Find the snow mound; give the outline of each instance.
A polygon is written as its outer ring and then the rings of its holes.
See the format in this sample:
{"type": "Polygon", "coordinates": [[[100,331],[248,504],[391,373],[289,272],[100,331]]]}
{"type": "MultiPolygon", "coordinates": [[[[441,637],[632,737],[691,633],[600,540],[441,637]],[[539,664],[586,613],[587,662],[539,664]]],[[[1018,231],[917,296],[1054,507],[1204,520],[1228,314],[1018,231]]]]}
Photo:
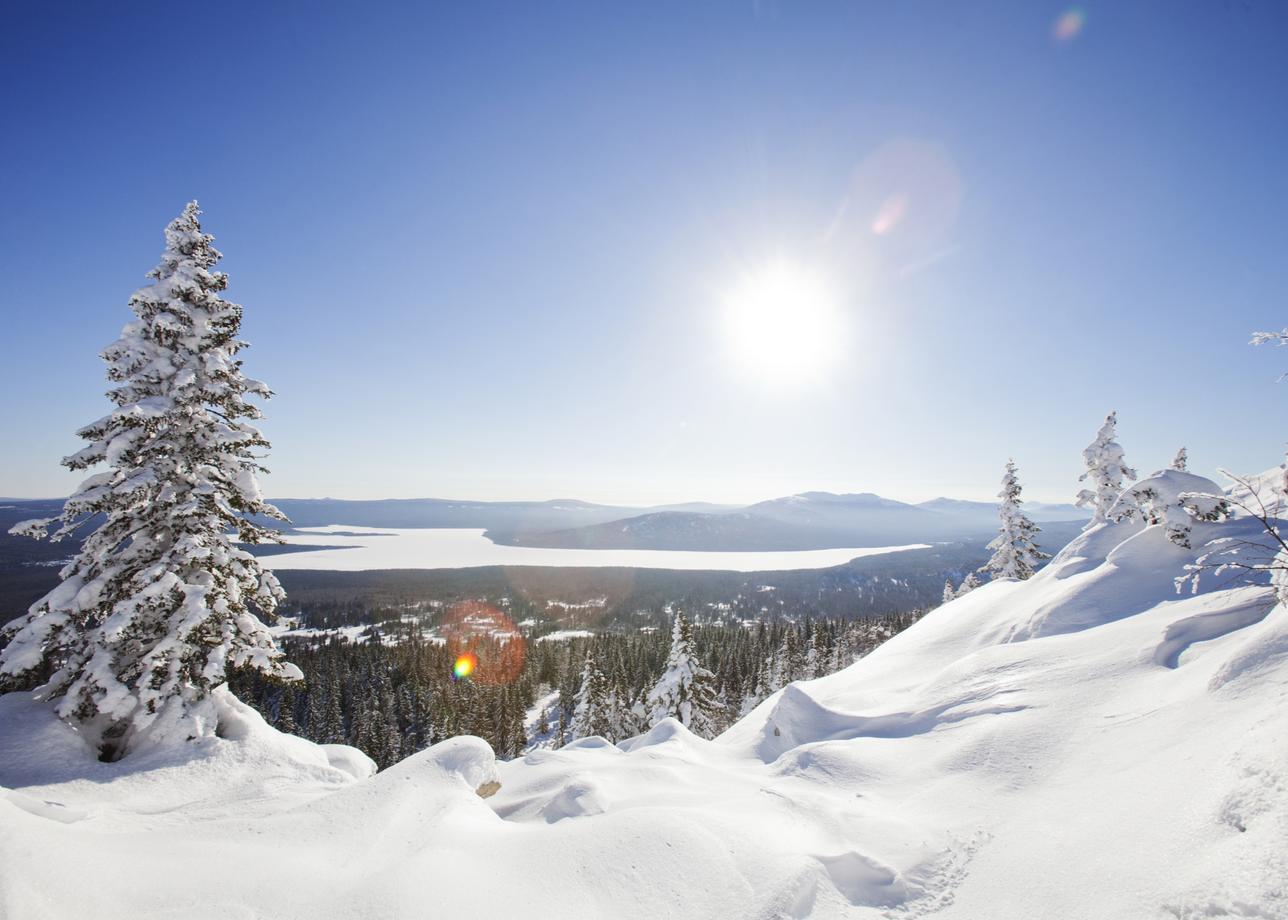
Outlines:
{"type": "Polygon", "coordinates": [[[320,746],[327,759],[329,765],[355,780],[365,779],[375,774],[377,767],[375,761],[358,749],[347,745],[339,744],[324,744],[320,746]]]}
{"type": "Polygon", "coordinates": [[[873,715],[851,715],[840,713],[823,706],[794,683],[783,689],[760,731],[760,741],[755,748],[757,755],[767,763],[771,763],[784,753],[814,742],[848,740],[862,738],[899,738],[930,732],[941,726],[976,716],[1018,711],[1025,706],[996,704],[974,692],[953,698],[924,710],[889,712],[873,715]]]}
{"type": "Polygon", "coordinates": [[[390,770],[391,774],[395,771],[432,771],[440,782],[456,782],[482,796],[492,794],[499,785],[500,778],[494,753],[485,740],[471,736],[462,736],[450,739],[404,760],[390,770]]]}
{"type": "Polygon", "coordinates": [[[1127,920],[1228,916],[1288,919],[1288,616],[1267,587],[1203,579],[1196,594],[1178,594],[1172,581],[1214,536],[1259,539],[1254,521],[1194,522],[1192,550],[1169,540],[1166,524],[1138,520],[1093,525],[1027,582],[993,582],[944,605],[842,673],[785,687],[714,742],[698,738],[672,719],[618,746],[596,737],[501,764],[479,738],[453,738],[374,776],[362,755],[281,736],[233,699],[220,701],[220,735],[180,749],[146,751],[116,764],[99,764],[77,735],[25,696],[0,702],[0,913],[24,917],[391,917],[464,914],[483,917],[547,913],[576,918],[738,917],[977,918],[1090,917],[1127,920]]]}
{"type": "Polygon", "coordinates": [[[565,818],[601,814],[607,810],[600,787],[593,779],[587,777],[567,783],[541,810],[542,815],[548,822],[552,823],[565,818]]]}

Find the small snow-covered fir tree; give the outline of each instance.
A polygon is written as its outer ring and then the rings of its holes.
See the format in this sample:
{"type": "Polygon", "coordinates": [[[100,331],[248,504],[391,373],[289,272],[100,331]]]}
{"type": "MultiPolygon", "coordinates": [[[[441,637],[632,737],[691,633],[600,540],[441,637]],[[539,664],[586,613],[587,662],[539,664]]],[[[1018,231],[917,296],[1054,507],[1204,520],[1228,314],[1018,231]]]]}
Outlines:
{"type": "Polygon", "coordinates": [[[812,679],[822,676],[826,673],[822,663],[821,651],[817,631],[812,631],[806,645],[803,673],[804,679],[812,679]]]}
{"type": "Polygon", "coordinates": [[[784,675],[779,660],[782,650],[766,655],[758,672],[762,698],[765,698],[785,686],[784,675]]]}
{"type": "Polygon", "coordinates": [[[299,734],[299,727],[295,717],[295,713],[297,702],[293,687],[289,683],[281,695],[279,703],[277,727],[281,732],[289,734],[299,734]]]}
{"type": "Polygon", "coordinates": [[[955,596],[960,597],[964,596],[982,585],[983,582],[975,571],[971,571],[965,578],[957,590],[955,596]]]}
{"type": "Polygon", "coordinates": [[[772,656],[765,656],[760,659],[756,672],[748,675],[741,705],[739,711],[739,717],[744,716],[750,712],[780,687],[775,685],[775,669],[772,656]]]}
{"type": "Polygon", "coordinates": [[[663,673],[648,695],[647,704],[650,714],[650,724],[655,725],[669,717],[675,718],[691,731],[702,737],[714,737],[719,728],[719,717],[723,704],[716,691],[714,675],[699,664],[693,649],[692,629],[682,613],[677,612],[674,619],[671,646],[663,673]]]}
{"type": "Polygon", "coordinates": [[[1125,465],[1124,452],[1121,446],[1114,440],[1116,435],[1116,412],[1110,412],[1094,440],[1084,451],[1083,455],[1086,471],[1079,477],[1079,481],[1088,481],[1091,488],[1080,490],[1075,503],[1078,507],[1091,506],[1093,513],[1089,526],[1107,521],[1108,512],[1124,488],[1124,480],[1134,480],[1137,472],[1125,465]]]}
{"type": "Polygon", "coordinates": [[[1016,467],[1013,460],[1008,460],[1002,482],[1002,488],[998,495],[1001,500],[999,510],[1001,525],[999,535],[986,547],[993,551],[993,556],[983,567],[995,579],[1024,580],[1032,576],[1042,560],[1050,558],[1049,554],[1040,552],[1032,537],[1041,530],[1021,510],[1021,489],[1016,476],[1016,467]]]}
{"type": "Polygon", "coordinates": [[[584,660],[580,684],[576,694],[571,728],[574,739],[594,736],[609,737],[613,735],[609,707],[609,690],[607,680],[597,665],[592,652],[588,651],[584,660]]]}
{"type": "Polygon", "coordinates": [[[315,738],[321,743],[344,743],[346,738],[342,688],[338,680],[333,679],[329,684],[326,709],[322,727],[315,738]]]}
{"type": "Polygon", "coordinates": [[[1183,445],[1175,456],[1171,466],[1171,470],[1183,472],[1187,471],[1187,450],[1183,445]]]}
{"type": "Polygon", "coordinates": [[[755,709],[763,699],[760,693],[756,673],[748,676],[743,690],[741,702],[738,713],[738,718],[743,717],[755,709]]]}
{"type": "Polygon", "coordinates": [[[633,699],[629,708],[623,708],[623,723],[634,727],[628,732],[628,736],[645,733],[653,725],[649,705],[648,693],[642,690],[633,699]]]}
{"type": "Polygon", "coordinates": [[[945,581],[941,603],[947,603],[952,600],[953,600],[956,594],[950,579],[945,581]]]}
{"type": "Polygon", "coordinates": [[[774,671],[772,685],[775,690],[802,678],[805,660],[805,651],[794,630],[788,630],[774,656],[774,671]]]}
{"type": "Polygon", "coordinates": [[[610,740],[616,741],[636,735],[635,722],[631,709],[629,692],[620,676],[607,682],[608,691],[605,701],[605,709],[606,731],[602,734],[610,740]]]}
{"type": "Polygon", "coordinates": [[[107,466],[84,481],[56,518],[24,522],[11,531],[42,538],[57,521],[52,540],[67,538],[99,514],[103,520],[60,574],[61,583],[3,631],[11,639],[0,655],[0,679],[10,688],[43,682],[40,694],[110,757],[125,755],[145,733],[156,741],[213,735],[217,719],[212,691],[224,684],[227,668],[249,666],[280,679],[297,679],[301,672],[285,661],[260,617],[271,617],[284,595],[275,577],[238,544],[275,540],[276,533],[250,520],[252,515],[283,518],[260,494],[256,477],[267,441],[248,421],[261,416],[248,397],[270,397],[268,387],[243,375],[237,354],[246,346],[238,337],[243,308],[222,298],[228,276],[213,269],[221,256],[201,229],[195,201],[165,229],[166,249],[149,285],[133,294],[129,305],[137,317],[104,352],[114,411],[77,432],[89,445],[62,461],[72,471],[107,466]]]}
{"type": "Polygon", "coordinates": [[[319,735],[325,718],[324,701],[319,688],[315,686],[306,689],[306,709],[305,736],[311,740],[320,741],[319,735]]]}

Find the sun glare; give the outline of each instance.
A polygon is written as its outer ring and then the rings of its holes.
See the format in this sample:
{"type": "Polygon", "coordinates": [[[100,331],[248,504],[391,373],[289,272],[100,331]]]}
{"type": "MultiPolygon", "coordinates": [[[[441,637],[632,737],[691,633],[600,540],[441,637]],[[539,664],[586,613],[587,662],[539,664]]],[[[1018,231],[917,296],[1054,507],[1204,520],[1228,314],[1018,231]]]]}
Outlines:
{"type": "Polygon", "coordinates": [[[790,261],[778,260],[745,277],[728,296],[724,308],[724,336],[731,357],[745,370],[767,383],[778,386],[806,383],[817,379],[839,356],[841,344],[841,320],[835,296],[820,274],[790,261]]]}

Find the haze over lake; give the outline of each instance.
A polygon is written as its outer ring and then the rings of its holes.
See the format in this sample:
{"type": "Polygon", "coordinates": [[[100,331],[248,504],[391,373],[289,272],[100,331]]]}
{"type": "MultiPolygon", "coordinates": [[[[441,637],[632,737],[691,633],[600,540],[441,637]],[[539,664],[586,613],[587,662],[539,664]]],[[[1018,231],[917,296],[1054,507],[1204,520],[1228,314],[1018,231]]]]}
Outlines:
{"type": "Polygon", "coordinates": [[[345,571],[380,569],[429,569],[492,566],[625,567],[685,570],[772,571],[829,568],[860,557],[924,548],[929,544],[794,551],[709,552],[691,551],[560,549],[497,545],[484,536],[484,529],[393,529],[333,525],[319,528],[303,528],[287,537],[289,546],[318,546],[317,550],[304,550],[261,557],[264,564],[277,570],[302,569],[345,571]]]}

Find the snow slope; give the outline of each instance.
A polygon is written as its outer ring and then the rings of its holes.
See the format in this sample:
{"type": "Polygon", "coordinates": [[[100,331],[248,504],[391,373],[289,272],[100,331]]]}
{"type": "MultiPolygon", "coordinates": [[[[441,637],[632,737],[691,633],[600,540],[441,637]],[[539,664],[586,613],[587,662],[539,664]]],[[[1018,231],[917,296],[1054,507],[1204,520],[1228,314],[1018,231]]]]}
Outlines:
{"type": "MultiPolygon", "coordinates": [[[[0,700],[0,917],[368,917],[444,916],[972,918],[1288,918],[1288,609],[1271,607],[1270,590],[1204,579],[1197,595],[1177,596],[1171,581],[1198,552],[1168,543],[1159,525],[1119,524],[1093,527],[1029,582],[989,584],[938,609],[846,671],[781,690],[715,742],[698,739],[671,720],[618,747],[593,738],[498,765],[478,739],[454,738],[369,779],[357,754],[282,737],[233,700],[225,701],[230,737],[195,746],[182,760],[160,751],[112,766],[92,761],[72,733],[22,696],[0,700]]],[[[1195,525],[1195,546],[1217,535],[1256,538],[1251,522],[1195,525]]]]}

